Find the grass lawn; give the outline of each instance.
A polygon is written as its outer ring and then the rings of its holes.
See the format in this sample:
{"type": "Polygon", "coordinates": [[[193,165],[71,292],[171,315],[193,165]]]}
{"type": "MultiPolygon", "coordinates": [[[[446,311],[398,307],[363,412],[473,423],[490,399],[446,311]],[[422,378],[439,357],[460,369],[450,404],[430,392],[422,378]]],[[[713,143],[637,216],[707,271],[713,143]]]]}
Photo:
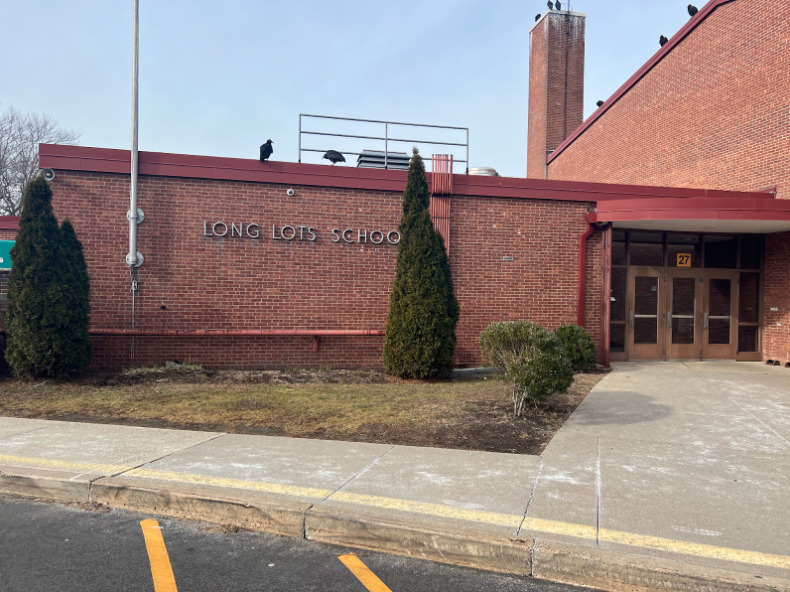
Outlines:
{"type": "Polygon", "coordinates": [[[349,371],[321,369],[280,371],[210,371],[191,366],[174,369],[131,369],[118,373],[93,373],[80,380],[24,382],[7,377],[0,381],[0,416],[53,419],[157,427],[342,440],[529,454],[540,454],[555,432],[604,374],[578,374],[570,391],[536,407],[528,407],[522,417],[515,418],[503,384],[489,376],[470,376],[448,381],[405,381],[389,378],[378,371],[349,371]]]}

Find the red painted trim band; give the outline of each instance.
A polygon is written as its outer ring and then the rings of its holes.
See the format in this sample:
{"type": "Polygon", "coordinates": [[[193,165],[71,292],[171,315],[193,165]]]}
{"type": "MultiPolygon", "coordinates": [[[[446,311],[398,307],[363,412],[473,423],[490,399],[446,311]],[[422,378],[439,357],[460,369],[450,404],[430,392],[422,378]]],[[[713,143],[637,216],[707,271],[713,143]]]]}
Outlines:
{"type": "MultiPolygon", "coordinates": [[[[401,192],[405,189],[406,172],[281,162],[261,162],[257,160],[144,152],[140,152],[140,174],[144,176],[169,176],[183,178],[237,181],[305,186],[401,192]]],[[[625,199],[629,200],[679,198],[730,198],[773,199],[775,195],[768,193],[621,185],[583,182],[553,181],[518,178],[453,175],[453,195],[466,196],[584,202],[599,202],[625,199]]],[[[40,167],[61,170],[129,175],[129,151],[86,147],[39,144],[40,167]]]]}
{"type": "Polygon", "coordinates": [[[194,337],[198,336],[219,337],[266,336],[306,336],[315,337],[338,336],[384,336],[386,331],[380,330],[134,330],[112,329],[89,329],[88,334],[99,336],[185,336],[194,337]]]}

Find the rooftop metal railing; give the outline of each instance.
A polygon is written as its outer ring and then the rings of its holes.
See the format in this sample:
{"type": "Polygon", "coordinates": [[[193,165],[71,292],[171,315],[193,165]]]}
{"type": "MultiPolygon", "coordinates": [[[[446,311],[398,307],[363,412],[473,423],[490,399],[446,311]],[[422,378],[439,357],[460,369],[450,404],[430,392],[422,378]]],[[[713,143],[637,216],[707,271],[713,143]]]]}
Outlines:
{"type": "MultiPolygon", "coordinates": [[[[388,159],[390,143],[407,143],[457,147],[465,149],[465,159],[454,159],[454,162],[466,164],[465,170],[468,174],[469,148],[469,128],[376,120],[306,114],[299,114],[299,162],[302,163],[302,152],[309,152],[325,153],[328,149],[308,148],[302,148],[302,135],[360,139],[380,141],[384,141],[384,169],[388,168],[388,159]],[[303,129],[303,118],[309,118],[368,123],[384,125],[384,136],[372,136],[307,130],[303,129]],[[390,126],[404,126],[424,128],[463,131],[466,135],[466,142],[452,142],[433,140],[423,140],[394,137],[390,137],[390,126]]],[[[362,152],[339,150],[340,153],[361,156],[362,152]]],[[[431,158],[423,157],[423,160],[432,160],[431,158]]]]}

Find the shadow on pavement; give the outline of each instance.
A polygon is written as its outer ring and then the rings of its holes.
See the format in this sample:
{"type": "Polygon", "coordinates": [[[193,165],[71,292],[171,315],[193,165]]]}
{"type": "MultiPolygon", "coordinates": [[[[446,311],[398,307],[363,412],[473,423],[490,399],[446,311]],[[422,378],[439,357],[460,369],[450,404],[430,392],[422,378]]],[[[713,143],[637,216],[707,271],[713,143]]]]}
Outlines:
{"type": "Polygon", "coordinates": [[[578,408],[573,419],[583,425],[622,425],[644,423],[658,421],[667,417],[672,414],[672,407],[658,403],[655,397],[628,391],[618,391],[598,395],[594,405],[583,405],[578,408]]]}

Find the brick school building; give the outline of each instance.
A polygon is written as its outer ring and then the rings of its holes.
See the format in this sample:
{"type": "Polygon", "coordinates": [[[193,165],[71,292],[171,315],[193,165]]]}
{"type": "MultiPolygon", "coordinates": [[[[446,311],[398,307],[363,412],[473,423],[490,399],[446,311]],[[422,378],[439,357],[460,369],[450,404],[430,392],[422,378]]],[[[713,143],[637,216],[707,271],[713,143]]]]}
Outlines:
{"type": "MultiPolygon", "coordinates": [[[[712,0],[586,121],[582,121],[585,14],[549,10],[531,27],[530,104],[527,179],[453,174],[451,195],[432,197],[432,216],[447,243],[460,310],[456,365],[480,365],[479,333],[492,321],[526,319],[553,329],[568,322],[584,325],[598,345],[601,360],[728,359],[739,360],[790,359],[790,234],[789,163],[788,6],[780,3],[755,13],[746,0],[712,0]]],[[[407,173],[400,171],[140,152],[139,206],[145,213],[137,241],[146,261],[133,276],[126,264],[130,158],[129,151],[42,144],[39,166],[54,170],[53,203],[57,217],[72,222],[85,248],[92,288],[91,329],[97,367],[160,364],[170,359],[216,367],[379,367],[399,237],[397,230],[407,173]]]]}

